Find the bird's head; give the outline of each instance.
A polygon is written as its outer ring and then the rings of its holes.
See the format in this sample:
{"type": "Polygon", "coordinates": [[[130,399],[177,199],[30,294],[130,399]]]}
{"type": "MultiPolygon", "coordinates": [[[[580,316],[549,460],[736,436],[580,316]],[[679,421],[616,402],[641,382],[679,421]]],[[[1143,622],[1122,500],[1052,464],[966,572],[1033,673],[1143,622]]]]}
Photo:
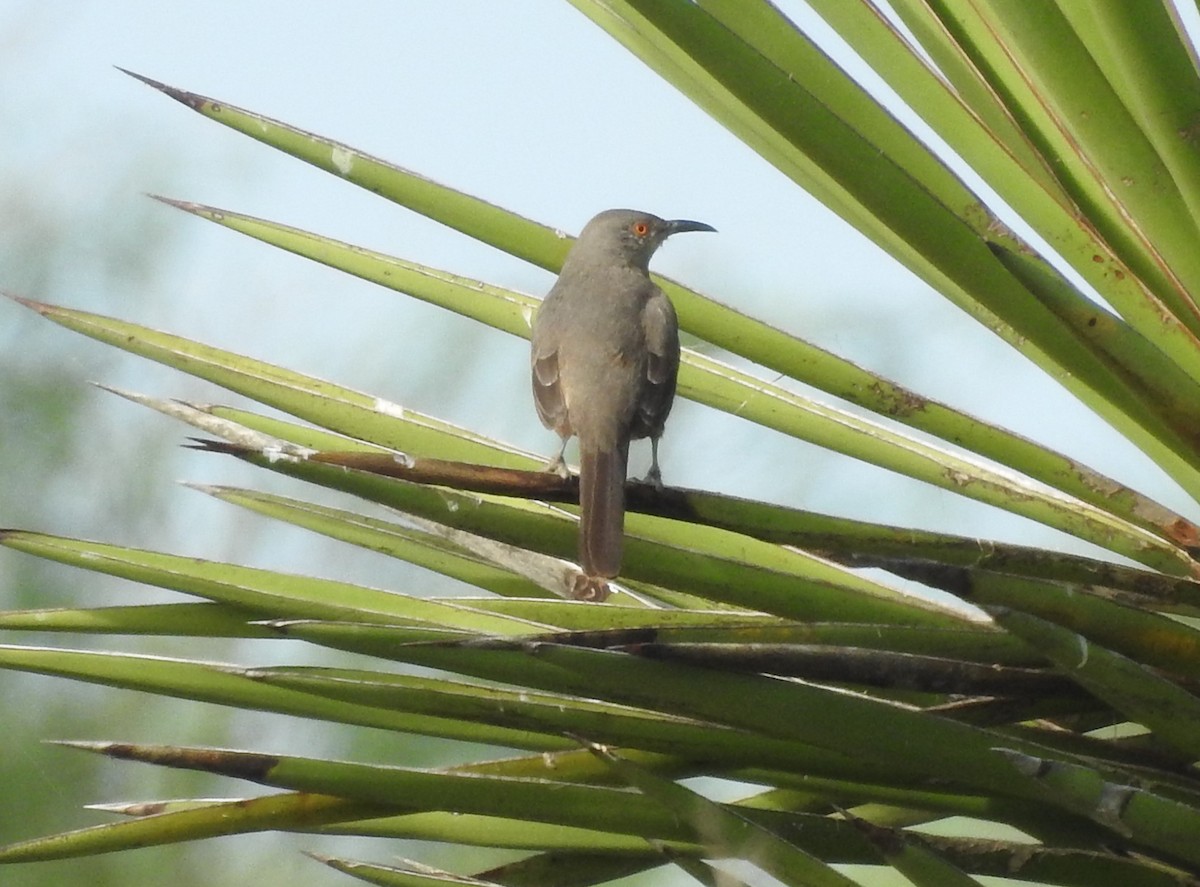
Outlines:
{"type": "Polygon", "coordinates": [[[612,209],[600,213],[587,223],[572,249],[572,257],[577,253],[589,260],[630,264],[646,272],[651,257],[660,245],[672,234],[693,231],[716,231],[713,227],[704,223],[686,220],[666,220],[649,213],[625,209],[612,209]]]}

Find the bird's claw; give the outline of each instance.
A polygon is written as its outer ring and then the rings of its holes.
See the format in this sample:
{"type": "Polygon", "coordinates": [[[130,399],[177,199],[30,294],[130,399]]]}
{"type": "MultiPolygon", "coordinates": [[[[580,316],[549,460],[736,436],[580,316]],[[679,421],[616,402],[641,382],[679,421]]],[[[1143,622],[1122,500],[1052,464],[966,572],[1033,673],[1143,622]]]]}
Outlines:
{"type": "Polygon", "coordinates": [[[606,579],[602,577],[588,576],[579,572],[574,579],[571,594],[575,600],[591,602],[602,602],[610,596],[611,589],[606,579]]]}
{"type": "Polygon", "coordinates": [[[566,480],[570,475],[568,467],[562,454],[560,453],[548,461],[544,469],[547,472],[551,472],[557,474],[561,479],[566,480]]]}

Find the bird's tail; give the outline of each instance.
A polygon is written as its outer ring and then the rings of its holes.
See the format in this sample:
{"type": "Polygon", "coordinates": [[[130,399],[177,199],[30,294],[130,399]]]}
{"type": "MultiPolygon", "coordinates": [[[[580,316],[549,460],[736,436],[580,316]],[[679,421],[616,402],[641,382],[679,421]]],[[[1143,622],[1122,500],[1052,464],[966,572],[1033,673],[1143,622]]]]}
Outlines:
{"type": "Polygon", "coordinates": [[[585,574],[591,577],[613,578],[620,572],[623,549],[623,533],[625,502],[624,493],[629,445],[627,441],[610,450],[599,450],[581,445],[580,462],[580,491],[581,521],[579,538],[580,564],[585,574]]]}

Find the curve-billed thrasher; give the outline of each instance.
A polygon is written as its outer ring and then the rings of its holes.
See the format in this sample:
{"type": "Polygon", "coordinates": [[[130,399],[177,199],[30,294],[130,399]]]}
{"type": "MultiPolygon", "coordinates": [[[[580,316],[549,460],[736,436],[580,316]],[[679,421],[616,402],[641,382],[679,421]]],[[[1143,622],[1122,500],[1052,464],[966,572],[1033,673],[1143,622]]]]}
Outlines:
{"type": "Polygon", "coordinates": [[[630,440],[651,437],[652,465],[647,480],[662,486],[656,450],[675,393],[679,359],[678,323],[671,302],[649,278],[648,263],[655,250],[673,233],[716,230],[707,224],[682,220],[668,221],[643,212],[615,208],[598,214],[585,227],[569,253],[557,281],[538,310],[532,329],[532,381],[537,410],[543,424],[560,434],[563,446],[548,467],[566,476],[563,451],[570,436],[578,435],[580,448],[580,566],[589,579],[601,580],[581,594],[600,597],[605,593],[603,579],[618,575],[623,547],[624,489],[630,440]]]}

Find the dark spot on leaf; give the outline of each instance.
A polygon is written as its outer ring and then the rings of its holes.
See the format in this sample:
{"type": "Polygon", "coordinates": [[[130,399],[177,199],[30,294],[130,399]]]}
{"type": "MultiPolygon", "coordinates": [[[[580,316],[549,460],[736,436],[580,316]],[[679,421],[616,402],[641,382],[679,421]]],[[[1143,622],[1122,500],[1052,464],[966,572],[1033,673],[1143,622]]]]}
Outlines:
{"type": "Polygon", "coordinates": [[[102,750],[105,755],[118,759],[133,760],[175,768],[198,770],[253,780],[262,780],[279,762],[278,758],[266,755],[210,749],[186,748],[170,746],[150,746],[122,743],[109,743],[102,750]]]}

